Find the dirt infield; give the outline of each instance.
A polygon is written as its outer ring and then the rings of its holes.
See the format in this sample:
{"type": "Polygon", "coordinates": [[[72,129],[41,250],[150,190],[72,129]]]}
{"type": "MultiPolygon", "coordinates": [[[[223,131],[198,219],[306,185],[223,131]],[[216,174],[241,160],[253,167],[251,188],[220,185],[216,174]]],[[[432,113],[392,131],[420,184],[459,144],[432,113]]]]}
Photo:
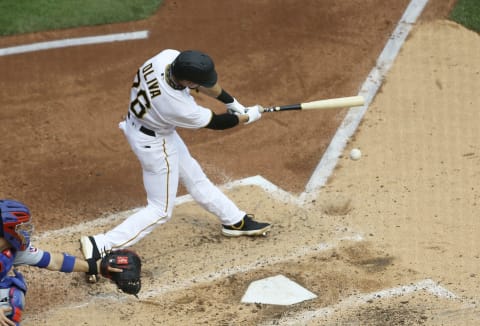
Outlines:
{"type": "MultiPolygon", "coordinates": [[[[6,109],[2,114],[3,128],[8,137],[2,138],[2,149],[10,154],[2,159],[2,163],[15,173],[2,175],[3,195],[22,199],[31,205],[40,231],[63,227],[106,214],[144,205],[145,199],[139,166],[117,126],[128,107],[129,89],[138,66],[163,48],[196,48],[209,52],[215,60],[223,86],[246,105],[258,103],[265,105],[286,104],[332,97],[356,95],[360,84],[368,73],[406,6],[408,0],[383,2],[377,0],[344,2],[340,5],[334,1],[307,1],[303,7],[292,1],[272,4],[268,1],[244,1],[232,8],[228,1],[166,1],[157,14],[148,21],[131,24],[44,33],[0,40],[0,46],[4,47],[29,42],[148,29],[151,33],[148,40],[69,48],[2,57],[3,82],[1,92],[6,109]],[[346,20],[345,13],[357,13],[346,20]],[[34,130],[33,135],[24,129],[34,130]]],[[[213,181],[220,183],[259,174],[283,188],[295,192],[301,192],[345,112],[334,110],[330,112],[300,114],[290,113],[265,118],[260,125],[223,132],[181,130],[181,134],[193,154],[201,163],[213,181]]],[[[220,111],[224,109],[220,102],[203,100],[202,103],[220,111]]]]}
{"type": "MultiPolygon", "coordinates": [[[[67,275],[21,268],[29,282],[25,325],[291,325],[475,325],[480,320],[478,271],[480,266],[479,238],[480,230],[477,219],[478,184],[478,97],[475,92],[480,88],[479,36],[443,19],[452,1],[431,1],[404,47],[347,150],[359,146],[365,155],[358,162],[342,157],[328,184],[306,203],[297,200],[346,111],[266,114],[259,122],[237,130],[216,133],[209,130],[181,132],[185,140],[212,180],[220,184],[260,174],[283,191],[252,184],[224,189],[238,205],[275,224],[269,236],[256,239],[229,239],[221,236],[217,220],[190,201],[179,204],[171,221],[134,247],[144,259],[144,285],[139,299],[119,294],[108,281],[86,285],[82,275],[67,275]],[[279,274],[285,275],[318,295],[317,299],[290,306],[239,303],[250,281],[279,274]]],[[[0,92],[4,103],[0,121],[5,136],[0,140],[2,170],[0,196],[20,199],[31,206],[38,231],[35,244],[47,250],[64,250],[79,255],[78,235],[106,230],[128,214],[98,219],[145,204],[139,166],[116,126],[126,110],[130,83],[138,65],[162,48],[198,48],[208,51],[215,59],[223,86],[246,104],[279,104],[356,94],[409,1],[305,1],[302,7],[295,1],[242,1],[233,6],[227,1],[180,1],[168,1],[151,20],[136,23],[43,33],[0,39],[0,47],[52,39],[149,29],[149,40],[52,50],[0,58],[3,75],[0,92]]],[[[219,104],[202,98],[202,103],[220,111],[219,104]]]]}

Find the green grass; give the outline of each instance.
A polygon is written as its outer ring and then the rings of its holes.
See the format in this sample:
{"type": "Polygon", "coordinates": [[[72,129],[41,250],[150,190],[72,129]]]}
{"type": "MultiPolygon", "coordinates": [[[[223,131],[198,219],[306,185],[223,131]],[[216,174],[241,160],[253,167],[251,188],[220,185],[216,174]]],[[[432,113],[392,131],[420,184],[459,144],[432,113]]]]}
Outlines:
{"type": "MultiPolygon", "coordinates": [[[[159,7],[164,0],[36,0],[0,0],[0,36],[28,33],[49,30],[123,22],[139,20],[150,17],[159,7]]],[[[450,14],[450,19],[457,22],[474,31],[480,32],[480,0],[459,0],[450,14]]]]}
{"type": "Polygon", "coordinates": [[[0,0],[0,36],[26,33],[83,26],[99,25],[113,23],[132,21],[146,18],[153,14],[164,0],[84,0],[80,1],[76,0],[0,0]]]}
{"type": "Polygon", "coordinates": [[[477,32],[480,32],[480,0],[458,0],[455,6],[450,14],[450,19],[468,28],[477,32]]]}

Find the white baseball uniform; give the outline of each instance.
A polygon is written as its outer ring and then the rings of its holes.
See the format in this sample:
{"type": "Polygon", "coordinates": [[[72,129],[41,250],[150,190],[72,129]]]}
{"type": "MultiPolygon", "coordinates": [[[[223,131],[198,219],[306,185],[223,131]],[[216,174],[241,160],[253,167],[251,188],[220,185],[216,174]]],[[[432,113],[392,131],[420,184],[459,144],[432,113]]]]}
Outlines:
{"type": "Polygon", "coordinates": [[[173,50],[165,50],[145,62],[137,72],[131,90],[131,102],[127,119],[119,124],[133,150],[140,162],[143,170],[143,181],[147,196],[147,206],[130,216],[123,222],[108,232],[93,236],[99,250],[116,249],[133,245],[153,230],[158,225],[164,223],[171,219],[179,181],[184,185],[191,196],[205,209],[218,217],[223,225],[231,225],[240,222],[245,214],[208,179],[197,162],[190,154],[185,144],[175,129],[179,127],[196,129],[206,127],[212,118],[212,111],[197,104],[187,88],[180,90],[175,89],[166,82],[166,68],[177,56],[180,52],[173,50]]]}

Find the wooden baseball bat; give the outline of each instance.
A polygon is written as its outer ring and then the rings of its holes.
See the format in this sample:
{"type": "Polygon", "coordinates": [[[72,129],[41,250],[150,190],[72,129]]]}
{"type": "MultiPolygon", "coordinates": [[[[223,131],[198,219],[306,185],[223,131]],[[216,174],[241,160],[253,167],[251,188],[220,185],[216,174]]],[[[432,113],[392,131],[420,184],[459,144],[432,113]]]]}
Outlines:
{"type": "Polygon", "coordinates": [[[267,107],[259,111],[264,112],[271,112],[291,110],[307,110],[326,109],[339,108],[360,106],[365,104],[364,96],[354,96],[350,97],[345,97],[328,99],[309,102],[279,106],[267,107]]]}

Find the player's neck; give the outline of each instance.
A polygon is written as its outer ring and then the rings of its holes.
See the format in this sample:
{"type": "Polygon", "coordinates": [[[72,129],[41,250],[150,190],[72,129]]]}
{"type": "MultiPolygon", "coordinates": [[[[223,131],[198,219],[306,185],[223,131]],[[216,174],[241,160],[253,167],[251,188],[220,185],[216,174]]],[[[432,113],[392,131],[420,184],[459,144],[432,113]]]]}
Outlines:
{"type": "Polygon", "coordinates": [[[171,73],[171,65],[167,65],[165,71],[165,79],[168,85],[174,89],[177,90],[182,90],[186,88],[186,87],[177,83],[174,77],[171,73]]]}

